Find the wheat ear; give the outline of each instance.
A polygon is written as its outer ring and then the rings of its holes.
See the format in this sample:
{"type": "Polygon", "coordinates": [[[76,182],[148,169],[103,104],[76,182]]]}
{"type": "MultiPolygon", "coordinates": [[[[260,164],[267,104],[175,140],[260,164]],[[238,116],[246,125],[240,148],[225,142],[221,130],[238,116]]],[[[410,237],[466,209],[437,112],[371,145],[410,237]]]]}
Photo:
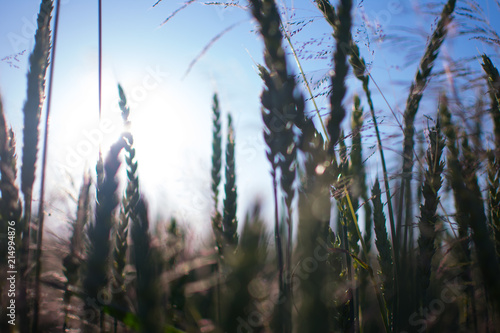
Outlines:
{"type": "Polygon", "coordinates": [[[497,160],[500,160],[500,75],[497,68],[494,65],[489,57],[485,55],[482,55],[483,64],[481,64],[486,74],[489,88],[489,93],[491,102],[490,107],[490,113],[492,117],[494,126],[495,144],[495,155],[497,160]]]}
{"type": "MultiPolygon", "coordinates": [[[[115,211],[118,205],[118,198],[117,193],[118,183],[116,175],[120,166],[119,155],[126,143],[124,139],[120,138],[111,148],[105,162],[102,165],[104,173],[102,176],[100,169],[102,163],[98,162],[98,175],[96,197],[95,222],[91,224],[88,229],[89,246],[86,264],[86,274],[83,283],[83,288],[86,296],[93,300],[97,300],[98,293],[106,292],[109,280],[109,257],[112,244],[110,238],[111,231],[113,227],[113,223],[115,211]]],[[[85,325],[85,331],[92,332],[99,323],[99,317],[102,329],[103,317],[98,315],[98,311],[89,304],[85,303],[84,310],[90,314],[91,321],[85,325]]]]}
{"type": "Polygon", "coordinates": [[[217,94],[214,94],[213,99],[213,107],[212,105],[213,117],[212,119],[213,123],[212,152],[211,187],[214,204],[214,212],[212,218],[212,231],[213,229],[216,244],[219,254],[222,254],[223,248],[223,241],[222,216],[219,210],[218,205],[219,187],[221,180],[222,154],[222,142],[220,114],[219,102],[217,94]]]}
{"type": "Polygon", "coordinates": [[[386,228],[386,220],[381,199],[381,192],[378,180],[376,178],[372,191],[373,213],[373,217],[376,239],[375,243],[379,254],[378,259],[381,269],[381,275],[383,283],[383,292],[389,316],[389,321],[392,323],[393,318],[395,290],[394,279],[394,261],[391,243],[386,228]]]}
{"type": "Polygon", "coordinates": [[[158,254],[152,246],[149,230],[149,222],[147,208],[144,198],[141,197],[136,205],[133,209],[131,236],[133,244],[134,260],[136,272],[137,314],[141,322],[141,331],[145,333],[156,333],[163,332],[163,325],[159,302],[161,294],[158,290],[159,286],[158,273],[159,267],[158,258],[158,254]]]}
{"type": "Polygon", "coordinates": [[[440,131],[439,122],[435,128],[430,129],[429,134],[430,144],[426,156],[428,168],[425,174],[425,179],[422,187],[422,191],[424,199],[424,204],[420,206],[420,212],[419,227],[420,235],[418,240],[419,252],[417,263],[417,269],[420,292],[421,306],[426,306],[430,300],[428,291],[430,283],[432,259],[436,250],[435,244],[436,236],[436,225],[438,221],[437,210],[440,200],[438,193],[442,183],[441,175],[444,168],[444,163],[441,159],[442,154],[445,144],[440,131]]]}
{"type": "Polygon", "coordinates": [[[226,149],[225,185],[224,187],[225,191],[224,208],[222,221],[223,231],[223,235],[225,242],[225,246],[235,249],[238,243],[238,236],[237,231],[238,223],[236,215],[237,209],[237,193],[236,180],[235,157],[235,138],[234,129],[232,123],[232,119],[230,115],[228,115],[228,129],[226,149]]]}

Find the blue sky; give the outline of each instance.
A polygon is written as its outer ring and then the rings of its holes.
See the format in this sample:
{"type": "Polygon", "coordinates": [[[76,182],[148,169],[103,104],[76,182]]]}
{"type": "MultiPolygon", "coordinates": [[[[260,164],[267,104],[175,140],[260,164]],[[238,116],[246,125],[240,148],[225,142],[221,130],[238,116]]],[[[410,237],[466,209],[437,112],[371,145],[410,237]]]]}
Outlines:
{"type": "MultiPolygon", "coordinates": [[[[182,1],[164,0],[152,9],[155,1],[103,0],[103,119],[107,125],[105,129],[98,122],[97,78],[97,1],[62,0],[54,81],[53,108],[51,112],[47,199],[52,231],[59,230],[66,218],[67,210],[74,210],[74,204],[69,202],[67,193],[76,194],[84,169],[94,169],[98,145],[93,142],[102,136],[104,148],[115,141],[121,130],[121,120],[117,107],[117,84],[122,83],[131,105],[132,128],[135,138],[142,190],[150,201],[152,220],[167,220],[171,215],[188,222],[189,227],[198,232],[208,228],[210,213],[211,101],[213,92],[218,92],[225,125],[227,111],[233,115],[236,133],[236,155],[240,221],[253,198],[259,197],[264,200],[266,216],[272,217],[271,184],[263,140],[259,98],[263,86],[254,64],[262,62],[262,44],[248,11],[237,7],[224,8],[199,1],[192,3],[161,26],[162,22],[183,5],[182,1]],[[234,28],[222,36],[197,62],[186,77],[186,71],[210,40],[235,23],[234,28]]],[[[356,35],[362,54],[371,65],[372,74],[398,116],[404,106],[407,90],[418,66],[415,62],[405,66],[408,55],[420,58],[436,16],[422,13],[428,1],[358,1],[356,8],[356,35]],[[410,39],[414,46],[394,43],[388,36],[405,33],[402,26],[416,28],[422,36],[410,39]],[[383,42],[377,40],[383,35],[387,36],[383,42]]],[[[0,0],[0,8],[0,84],[0,90],[8,118],[20,139],[22,126],[22,107],[25,97],[28,56],[33,46],[34,25],[39,5],[39,0],[10,1],[0,0]],[[4,58],[17,55],[16,60],[4,58]]],[[[306,42],[306,50],[332,49],[331,30],[310,0],[286,2],[286,21],[291,32],[297,28],[294,22],[313,20],[292,38],[299,51],[306,42]]],[[[377,112],[381,120],[388,150],[399,151],[401,137],[395,119],[372,84],[377,112]]],[[[455,59],[493,51],[479,41],[456,37],[452,42],[446,43],[443,54],[455,59]]],[[[329,57],[317,60],[304,58],[302,64],[309,76],[316,80],[329,71],[329,57]]],[[[497,24],[500,11],[494,1],[478,1],[492,25],[497,24]]],[[[364,97],[358,83],[350,78],[346,108],[350,110],[353,93],[358,93],[364,97]]],[[[373,166],[370,181],[380,169],[376,153],[366,162],[373,166]]],[[[374,152],[372,134],[368,129],[365,153],[367,157],[374,152]]],[[[421,113],[431,115],[434,111],[432,95],[425,102],[431,105],[421,113]]],[[[395,169],[400,162],[396,152],[388,163],[395,169]]],[[[328,103],[324,98],[318,98],[319,105],[326,110],[328,103]]],[[[295,62],[290,58],[289,67],[297,74],[295,62]]],[[[446,57],[439,57],[437,67],[442,67],[446,57]]],[[[425,118],[421,117],[418,126],[425,126],[425,118]]],[[[349,121],[347,117],[343,124],[348,128],[349,121]]],[[[478,61],[470,65],[478,68],[478,61]]],[[[468,6],[464,0],[459,6],[468,6]]]]}

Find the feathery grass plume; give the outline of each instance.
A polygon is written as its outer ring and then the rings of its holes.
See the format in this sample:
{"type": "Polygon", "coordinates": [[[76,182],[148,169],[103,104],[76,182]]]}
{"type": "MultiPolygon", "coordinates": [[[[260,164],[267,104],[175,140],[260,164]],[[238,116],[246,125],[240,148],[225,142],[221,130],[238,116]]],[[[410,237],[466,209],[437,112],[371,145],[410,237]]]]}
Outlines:
{"type": "Polygon", "coordinates": [[[378,259],[381,270],[382,288],[388,312],[389,321],[392,328],[394,300],[395,295],[394,284],[394,278],[393,253],[386,227],[386,220],[381,199],[381,192],[378,179],[376,179],[372,191],[373,213],[373,219],[376,239],[375,243],[379,254],[378,259]]]}
{"type": "Polygon", "coordinates": [[[222,137],[221,133],[220,110],[217,94],[214,94],[213,99],[213,105],[212,109],[213,113],[213,127],[212,150],[211,188],[214,201],[214,212],[212,218],[212,227],[214,234],[216,244],[219,254],[222,254],[223,246],[223,240],[222,217],[219,211],[218,206],[219,187],[221,180],[222,154],[222,137]]]}
{"type": "Polygon", "coordinates": [[[349,52],[349,48],[352,38],[351,34],[352,18],[351,14],[352,4],[352,0],[341,0],[337,10],[335,26],[338,28],[334,30],[334,36],[336,43],[336,47],[333,59],[335,72],[331,79],[332,85],[332,89],[330,97],[331,109],[330,118],[327,125],[329,136],[329,151],[333,154],[333,148],[340,136],[341,123],[345,116],[346,112],[342,104],[346,91],[345,81],[347,76],[348,70],[347,58],[349,52]]]}
{"type": "MultiPolygon", "coordinates": [[[[404,137],[403,142],[403,166],[402,171],[403,179],[401,189],[401,196],[406,203],[405,208],[405,223],[409,223],[412,219],[412,196],[411,185],[413,162],[414,132],[415,132],[414,121],[425,89],[430,80],[432,70],[440,48],[445,38],[452,19],[452,14],[455,8],[456,0],[448,0],[441,13],[440,18],[427,45],[425,52],[421,60],[416,74],[414,80],[411,85],[403,117],[404,122],[403,133],[404,137]]],[[[398,237],[400,232],[401,225],[398,225],[398,237]]]]}
{"type": "Polygon", "coordinates": [[[133,244],[134,262],[136,269],[136,276],[137,314],[141,323],[141,332],[148,333],[154,333],[163,332],[163,319],[159,302],[162,296],[158,279],[159,275],[159,265],[158,261],[159,255],[152,246],[151,237],[149,231],[149,222],[147,208],[144,198],[141,197],[135,207],[132,207],[133,214],[131,214],[132,218],[131,236],[133,244]]]}
{"type": "Polygon", "coordinates": [[[30,68],[27,77],[27,97],[23,109],[24,118],[23,139],[23,147],[21,177],[21,187],[24,197],[24,215],[21,227],[22,233],[22,242],[19,257],[19,268],[20,274],[19,285],[18,302],[20,318],[20,331],[24,333],[30,329],[31,320],[28,318],[29,308],[27,295],[28,281],[27,271],[29,264],[29,255],[31,223],[31,208],[39,138],[39,127],[42,107],[44,99],[45,83],[46,70],[48,66],[51,35],[50,24],[53,7],[53,0],[41,0],[40,9],[37,20],[37,30],[35,34],[35,43],[33,51],[30,56],[29,61],[30,68]]]}
{"type": "Polygon", "coordinates": [[[79,194],[76,219],[72,222],[72,234],[69,245],[69,254],[63,258],[63,271],[66,278],[66,282],[64,288],[63,303],[64,301],[64,315],[63,332],[68,328],[69,311],[71,299],[73,292],[73,288],[78,284],[80,273],[79,271],[82,263],[82,256],[84,233],[84,229],[89,219],[90,199],[90,191],[91,181],[89,173],[84,173],[83,182],[79,194]]]}
{"type": "Polygon", "coordinates": [[[438,193],[441,187],[442,183],[441,175],[444,168],[444,163],[441,159],[442,154],[445,144],[441,134],[439,121],[436,126],[429,130],[429,137],[430,143],[427,151],[426,158],[428,166],[425,176],[424,184],[422,186],[422,191],[424,199],[424,204],[420,206],[420,212],[419,227],[420,235],[418,240],[419,252],[417,263],[417,270],[420,293],[420,306],[424,307],[429,305],[430,299],[429,289],[432,265],[432,260],[436,250],[435,242],[436,238],[436,225],[438,220],[437,209],[440,199],[438,193]]]}
{"type": "Polygon", "coordinates": [[[490,112],[493,119],[495,139],[495,155],[497,160],[500,160],[500,76],[498,70],[494,65],[491,60],[487,55],[483,54],[482,57],[483,61],[482,66],[487,76],[489,90],[490,100],[491,98],[490,112]]]}
{"type": "Polygon", "coordinates": [[[257,306],[258,303],[251,289],[251,283],[255,281],[258,275],[264,268],[267,255],[267,247],[268,241],[263,223],[260,216],[260,206],[257,204],[252,208],[251,213],[246,216],[237,251],[227,255],[227,262],[231,270],[225,281],[223,296],[223,307],[221,312],[223,317],[223,332],[241,332],[245,331],[263,332],[264,328],[264,320],[259,320],[256,324],[256,314],[261,318],[266,314],[260,312],[257,306]]]}
{"type": "Polygon", "coordinates": [[[488,152],[488,159],[488,201],[490,214],[490,222],[494,237],[497,256],[500,258],[500,168],[497,161],[492,152],[488,152]]]}
{"type": "Polygon", "coordinates": [[[234,128],[233,128],[231,115],[228,115],[228,130],[226,150],[225,184],[224,188],[225,190],[224,208],[222,221],[223,233],[225,244],[225,246],[235,249],[238,243],[238,238],[237,229],[238,223],[236,215],[237,207],[237,189],[236,184],[235,161],[235,152],[234,154],[235,147],[234,128]]]}
{"type": "MultiPolygon", "coordinates": [[[[109,257],[112,244],[110,238],[110,234],[113,226],[114,214],[118,204],[118,198],[117,193],[118,183],[116,176],[118,170],[120,166],[119,155],[121,151],[126,144],[125,140],[122,136],[116,143],[112,145],[105,162],[101,165],[101,159],[97,165],[97,172],[96,203],[95,222],[91,224],[88,229],[88,233],[89,245],[85,276],[83,283],[83,288],[87,298],[101,306],[98,301],[98,293],[105,293],[108,286],[109,278],[109,257]],[[104,173],[99,170],[102,165],[104,173]]],[[[85,326],[85,332],[94,332],[96,328],[103,319],[99,314],[100,309],[86,301],[84,308],[86,321],[85,326]]]]}

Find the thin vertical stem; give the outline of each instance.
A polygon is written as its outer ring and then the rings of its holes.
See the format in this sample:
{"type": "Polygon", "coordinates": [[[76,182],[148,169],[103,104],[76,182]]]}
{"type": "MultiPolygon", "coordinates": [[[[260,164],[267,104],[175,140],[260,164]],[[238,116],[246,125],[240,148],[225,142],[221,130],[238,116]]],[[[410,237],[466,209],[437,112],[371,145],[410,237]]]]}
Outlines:
{"type": "Polygon", "coordinates": [[[98,0],[98,77],[99,75],[98,82],[98,87],[99,93],[98,91],[99,107],[99,121],[101,120],[102,106],[102,0],[98,0]]]}
{"type": "MultiPolygon", "coordinates": [[[[273,180],[274,201],[275,209],[275,238],[277,258],[278,269],[279,275],[279,290],[280,292],[279,297],[282,297],[283,287],[283,259],[281,238],[279,224],[278,208],[277,189],[277,185],[276,170],[274,167],[272,174],[273,180]]],[[[279,305],[279,310],[280,323],[282,323],[284,307],[279,305]]]]}

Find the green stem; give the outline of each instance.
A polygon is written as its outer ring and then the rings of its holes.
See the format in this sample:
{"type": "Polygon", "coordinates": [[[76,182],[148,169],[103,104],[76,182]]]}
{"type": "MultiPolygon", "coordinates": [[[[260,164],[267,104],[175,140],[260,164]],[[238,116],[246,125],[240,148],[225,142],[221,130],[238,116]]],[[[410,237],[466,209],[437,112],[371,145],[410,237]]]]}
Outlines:
{"type": "Polygon", "coordinates": [[[288,43],[290,47],[295,60],[305,84],[314,106],[324,133],[326,140],[326,142],[329,142],[328,132],[327,131],[322,118],[320,114],[319,109],[316,102],[313,94],[305,74],[294,47],[289,36],[287,32],[284,28],[282,23],[281,22],[281,26],[284,33],[284,36],[288,43]]]}

